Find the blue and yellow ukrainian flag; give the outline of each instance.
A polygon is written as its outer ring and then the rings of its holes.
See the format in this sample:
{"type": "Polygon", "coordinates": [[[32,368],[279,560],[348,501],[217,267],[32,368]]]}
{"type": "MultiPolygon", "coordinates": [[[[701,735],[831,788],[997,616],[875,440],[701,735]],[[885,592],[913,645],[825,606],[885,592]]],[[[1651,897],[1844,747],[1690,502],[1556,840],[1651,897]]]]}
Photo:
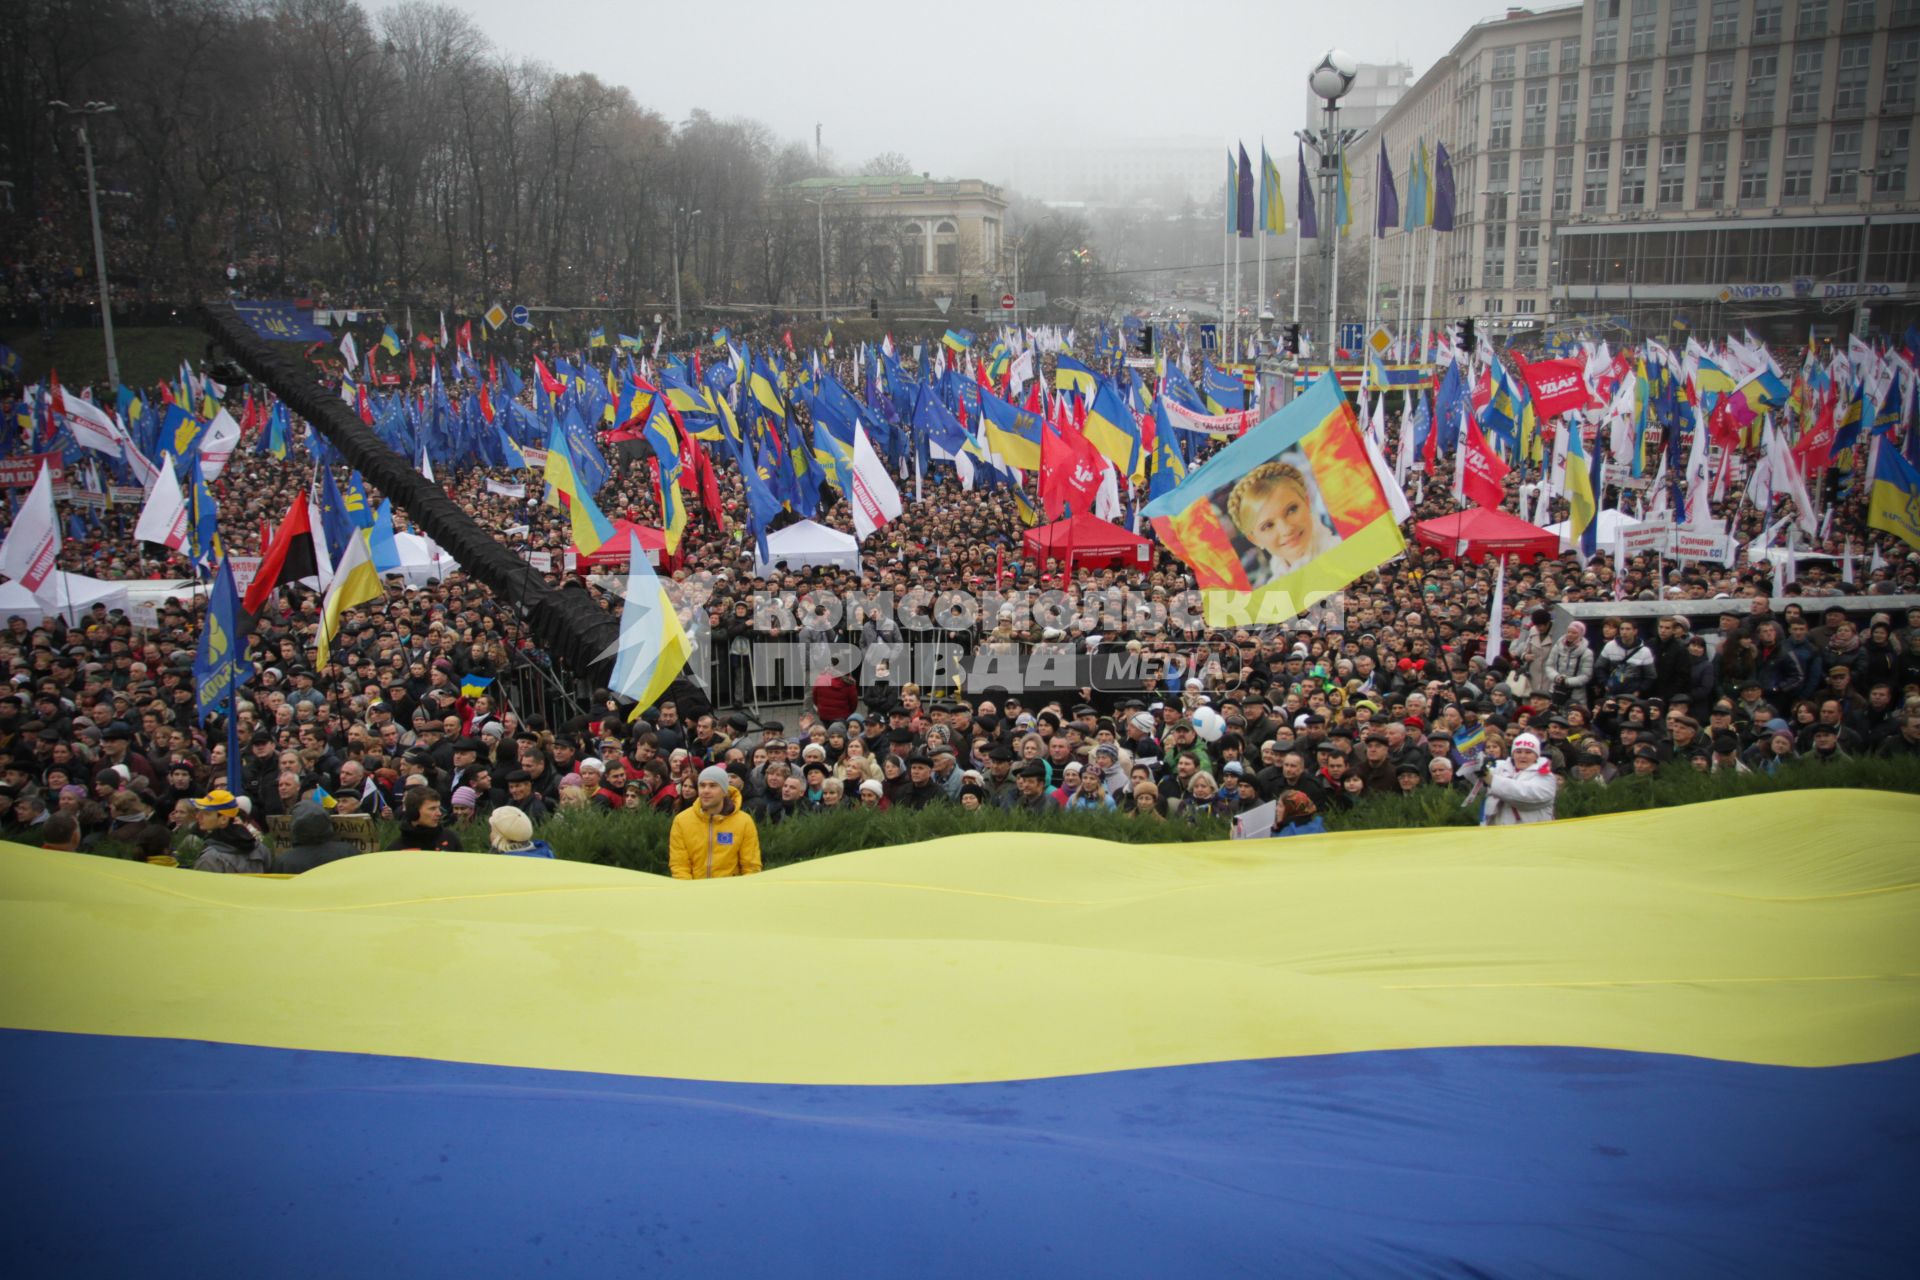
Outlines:
{"type": "Polygon", "coordinates": [[[947,329],[942,338],[942,344],[957,353],[969,349],[975,336],[969,331],[962,329],[947,329]]]}
{"type": "Polygon", "coordinates": [[[679,438],[669,415],[664,410],[649,414],[642,434],[655,454],[658,465],[659,495],[666,550],[669,555],[677,554],[687,521],[687,515],[680,483],[682,469],[679,438]]]}
{"type": "Polygon", "coordinates": [[[1042,422],[1039,416],[1031,411],[1011,404],[991,392],[981,389],[980,397],[987,447],[1007,465],[1022,471],[1037,471],[1041,464],[1041,440],[1042,422]]]}
{"type": "Polygon", "coordinates": [[[604,327],[597,327],[589,331],[588,340],[588,348],[603,348],[609,345],[604,327]]]}
{"type": "Polygon", "coordinates": [[[685,667],[693,648],[678,618],[672,599],[665,593],[636,535],[631,535],[629,568],[620,623],[619,649],[608,686],[616,695],[636,699],[627,719],[636,719],[642,712],[656,703],[685,667]]]}
{"type": "Polygon", "coordinates": [[[1054,381],[1054,390],[1062,392],[1074,392],[1089,398],[1094,397],[1097,375],[1090,367],[1065,352],[1056,355],[1056,367],[1054,381]]]}
{"type": "Polygon", "coordinates": [[[462,697],[468,699],[474,699],[485,695],[493,681],[493,678],[470,674],[462,677],[460,683],[460,692],[462,697]]]}
{"type": "Polygon", "coordinates": [[[389,325],[384,327],[383,334],[377,345],[392,355],[400,355],[403,349],[401,341],[393,328],[389,325]]]}
{"type": "Polygon", "coordinates": [[[1881,445],[1869,497],[1869,527],[1898,537],[1916,551],[1920,551],[1920,472],[1889,443],[1881,445]]]}
{"type": "Polygon", "coordinates": [[[1126,477],[1133,475],[1139,464],[1142,442],[1138,422],[1115,386],[1106,378],[1098,378],[1083,430],[1085,438],[1126,477]]]}
{"type": "Polygon", "coordinates": [[[1591,478],[1589,460],[1577,425],[1569,425],[1565,469],[1565,492],[1570,509],[1566,535],[1566,540],[1578,549],[1582,557],[1591,557],[1597,550],[1598,501],[1591,478]]]}
{"type": "Polygon", "coordinates": [[[566,431],[556,419],[550,430],[544,475],[547,486],[546,503],[569,512],[574,543],[580,555],[593,555],[614,535],[614,526],[601,511],[586,488],[579,483],[566,431]]]}
{"type": "Polygon", "coordinates": [[[1286,229],[1286,210],[1284,196],[1284,183],[1280,172],[1270,157],[1262,141],[1261,148],[1261,170],[1259,194],[1260,209],[1259,216],[1259,229],[1272,234],[1283,234],[1286,229]]]}
{"type": "Polygon", "coordinates": [[[220,1276],[297,1269],[333,1276],[623,1274],[665,1266],[690,1274],[963,1277],[1018,1275],[1906,1276],[1916,1255],[1914,1101],[1920,1087],[1920,969],[1911,868],[1887,835],[1920,827],[1920,797],[1861,790],[1807,790],[1519,827],[1340,832],[1269,848],[1238,842],[1136,845],[1009,831],[799,861],[747,877],[688,883],[587,862],[457,852],[361,854],[287,880],[211,874],[8,845],[0,849],[0,1083],[5,1086],[9,1255],[24,1274],[220,1276]],[[254,1188],[161,1212],[151,1198],[166,1188],[254,1188]],[[1851,856],[1800,857],[1811,843],[1851,856]]]}

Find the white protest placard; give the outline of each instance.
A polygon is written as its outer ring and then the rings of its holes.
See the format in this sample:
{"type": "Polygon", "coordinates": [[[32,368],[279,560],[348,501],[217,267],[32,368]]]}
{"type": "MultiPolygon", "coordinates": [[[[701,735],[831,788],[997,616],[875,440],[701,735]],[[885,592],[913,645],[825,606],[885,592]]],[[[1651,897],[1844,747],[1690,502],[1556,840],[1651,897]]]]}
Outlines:
{"type": "Polygon", "coordinates": [[[551,552],[529,552],[529,564],[535,570],[543,573],[551,571],[553,559],[551,552]]]}
{"type": "Polygon", "coordinates": [[[1705,526],[1682,525],[1674,529],[1671,541],[1671,553],[1678,559],[1726,565],[1731,565],[1733,556],[1733,539],[1726,534],[1717,520],[1705,526]]]}
{"type": "Polygon", "coordinates": [[[526,495],[526,485],[517,483],[511,484],[490,479],[485,484],[486,492],[493,495],[516,499],[523,499],[526,495]]]}
{"type": "Polygon", "coordinates": [[[1637,525],[1624,531],[1622,535],[1627,555],[1636,555],[1655,550],[1664,552],[1668,549],[1672,527],[1670,512],[1663,511],[1648,516],[1637,525]]]}
{"type": "Polygon", "coordinates": [[[1271,836],[1277,814],[1276,802],[1270,801],[1234,816],[1232,823],[1232,839],[1249,839],[1266,838],[1271,836]]]}
{"type": "Polygon", "coordinates": [[[262,563],[263,557],[256,555],[232,556],[230,560],[236,590],[243,595],[257,576],[262,563]]]}

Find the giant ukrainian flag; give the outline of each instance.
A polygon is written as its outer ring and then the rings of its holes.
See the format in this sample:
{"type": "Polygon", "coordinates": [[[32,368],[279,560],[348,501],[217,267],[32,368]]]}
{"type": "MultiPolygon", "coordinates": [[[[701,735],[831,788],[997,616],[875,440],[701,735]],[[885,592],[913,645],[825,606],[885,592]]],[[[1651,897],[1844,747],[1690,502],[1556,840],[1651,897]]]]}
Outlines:
{"type": "Polygon", "coordinates": [[[1007,831],[816,859],[737,879],[684,883],[609,866],[464,853],[372,853],[286,880],[217,875],[0,846],[0,1069],[7,1257],[15,1275],[696,1276],[1907,1276],[1920,1243],[1911,1194],[1920,1173],[1920,937],[1907,832],[1920,828],[1920,798],[1867,791],[1801,791],[1556,824],[1342,834],[1265,844],[1130,845],[1007,831]]]}
{"type": "Polygon", "coordinates": [[[1164,545],[1192,568],[1205,597],[1207,622],[1214,627],[1284,622],[1404,550],[1405,543],[1370,461],[1350,405],[1331,377],[1322,377],[1307,391],[1186,476],[1177,488],[1152,500],[1143,510],[1164,545]],[[1230,496],[1239,482],[1268,463],[1282,463],[1310,476],[1316,494],[1312,514],[1325,552],[1273,580],[1256,582],[1245,565],[1258,557],[1229,514],[1230,496]]]}

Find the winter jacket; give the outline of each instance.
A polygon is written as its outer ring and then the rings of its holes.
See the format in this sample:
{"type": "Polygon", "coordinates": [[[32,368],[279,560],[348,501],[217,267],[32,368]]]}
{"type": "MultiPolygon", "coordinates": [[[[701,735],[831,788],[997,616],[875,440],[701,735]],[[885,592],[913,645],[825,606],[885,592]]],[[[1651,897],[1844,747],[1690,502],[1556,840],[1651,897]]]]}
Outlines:
{"type": "Polygon", "coordinates": [[[1550,764],[1542,760],[1524,772],[1518,771],[1510,760],[1498,760],[1492,765],[1487,778],[1488,793],[1482,818],[1482,825],[1503,825],[1553,821],[1558,783],[1550,764]]]}
{"type": "Polygon", "coordinates": [[[235,874],[256,874],[268,871],[270,863],[269,848],[248,828],[237,821],[210,833],[195,864],[195,870],[235,874]]]}
{"type": "Polygon", "coordinates": [[[1516,641],[1508,655],[1514,667],[1525,675],[1530,691],[1547,689],[1547,678],[1551,651],[1558,647],[1530,626],[1516,641]]]}
{"type": "Polygon", "coordinates": [[[292,843],[275,858],[273,868],[277,872],[295,874],[305,872],[327,863],[358,854],[362,850],[353,842],[333,839],[332,822],[321,806],[311,801],[302,801],[294,807],[290,827],[292,843]]]}
{"type": "Polygon", "coordinates": [[[1696,709],[1707,706],[1712,703],[1716,695],[1719,675],[1719,663],[1716,657],[1708,655],[1693,661],[1690,666],[1689,692],[1692,705],[1696,709]]]}
{"type": "Polygon", "coordinates": [[[1597,669],[1604,673],[1604,688],[1609,695],[1624,697],[1643,697],[1652,688],[1656,674],[1656,662],[1652,652],[1643,642],[1637,644],[1630,654],[1617,639],[1608,641],[1600,653],[1597,669]]]}
{"type": "Polygon", "coordinates": [[[1304,820],[1291,820],[1283,823],[1272,831],[1272,838],[1281,838],[1326,833],[1327,829],[1323,817],[1317,813],[1304,820]]]}
{"type": "Polygon", "coordinates": [[[762,865],[756,824],[742,809],[740,790],[731,786],[718,815],[710,815],[698,801],[675,817],[669,834],[671,876],[680,879],[715,878],[760,873],[762,865]]]}
{"type": "Polygon", "coordinates": [[[427,827],[411,824],[402,824],[389,848],[393,850],[431,850],[458,851],[460,844],[459,836],[450,829],[441,826],[427,827]]]}
{"type": "Polygon", "coordinates": [[[1765,697],[1779,705],[1782,699],[1789,701],[1797,696],[1804,683],[1805,675],[1799,661],[1785,645],[1770,650],[1762,649],[1757,656],[1755,677],[1759,683],[1765,697]]]}
{"type": "Polygon", "coordinates": [[[1691,659],[1686,638],[1675,637],[1661,645],[1656,660],[1656,678],[1654,688],[1657,695],[1665,701],[1687,694],[1691,681],[1691,659]]]}
{"type": "Polygon", "coordinates": [[[1595,662],[1594,651],[1583,642],[1570,642],[1564,637],[1550,647],[1544,661],[1548,689],[1553,692],[1565,691],[1577,698],[1584,696],[1583,691],[1593,678],[1595,662]]]}

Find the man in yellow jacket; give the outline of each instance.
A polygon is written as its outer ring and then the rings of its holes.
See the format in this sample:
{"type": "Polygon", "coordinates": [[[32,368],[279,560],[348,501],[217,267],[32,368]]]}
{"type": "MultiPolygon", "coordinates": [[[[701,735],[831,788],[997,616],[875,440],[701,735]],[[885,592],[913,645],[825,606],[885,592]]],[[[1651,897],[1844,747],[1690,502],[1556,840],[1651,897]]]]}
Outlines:
{"type": "Polygon", "coordinates": [[[675,817],[670,831],[670,864],[672,877],[680,879],[714,878],[759,873],[762,869],[756,823],[743,811],[741,795],[725,768],[710,765],[698,775],[696,803],[675,817]]]}

